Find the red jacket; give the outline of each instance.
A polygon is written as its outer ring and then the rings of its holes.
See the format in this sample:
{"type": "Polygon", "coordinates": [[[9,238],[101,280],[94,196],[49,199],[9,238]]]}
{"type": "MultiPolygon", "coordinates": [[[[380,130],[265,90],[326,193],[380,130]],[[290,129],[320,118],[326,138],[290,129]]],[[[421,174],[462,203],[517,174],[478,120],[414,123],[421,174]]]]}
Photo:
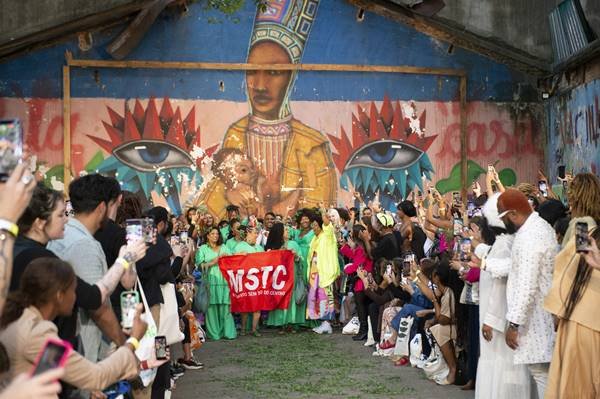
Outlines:
{"type": "MultiPolygon", "coordinates": [[[[359,266],[362,265],[367,272],[372,273],[373,269],[373,261],[366,255],[365,251],[361,245],[356,245],[354,249],[350,248],[349,244],[346,244],[340,248],[340,253],[344,256],[350,259],[352,263],[347,264],[344,268],[344,272],[347,274],[351,274],[356,272],[359,266]]],[[[354,286],[354,292],[360,292],[364,290],[364,286],[362,280],[358,279],[354,286]]]]}

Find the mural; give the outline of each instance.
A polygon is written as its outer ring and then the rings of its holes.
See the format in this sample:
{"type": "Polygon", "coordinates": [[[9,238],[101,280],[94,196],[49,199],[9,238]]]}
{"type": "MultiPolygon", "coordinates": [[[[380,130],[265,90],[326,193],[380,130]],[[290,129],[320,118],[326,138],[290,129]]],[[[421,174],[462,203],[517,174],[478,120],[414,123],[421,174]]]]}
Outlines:
{"type": "MultiPolygon", "coordinates": [[[[125,189],[137,192],[147,205],[164,205],[177,214],[190,205],[205,205],[214,216],[221,217],[227,204],[239,205],[243,214],[272,210],[282,214],[304,206],[314,206],[319,203],[353,205],[353,191],[360,191],[365,199],[377,197],[388,208],[421,186],[423,176],[433,181],[442,193],[458,190],[460,183],[460,118],[457,82],[445,78],[372,73],[256,71],[92,70],[72,69],[71,132],[71,175],[97,172],[115,176],[125,189]]],[[[262,14],[251,4],[242,9],[240,23],[225,22],[216,26],[206,22],[209,17],[197,3],[190,6],[190,18],[160,17],[131,57],[136,59],[193,60],[263,64],[308,62],[345,64],[424,65],[466,69],[469,75],[467,117],[469,180],[481,179],[489,162],[496,165],[505,184],[534,180],[543,160],[540,104],[516,100],[507,88],[521,84],[517,73],[480,56],[458,49],[450,56],[440,43],[403,25],[369,14],[358,23],[355,8],[344,1],[276,0],[262,14]],[[220,47],[202,40],[180,40],[190,36],[219,38],[220,47]]],[[[37,167],[55,189],[63,189],[61,70],[66,48],[82,59],[93,55],[80,53],[76,41],[37,51],[0,65],[0,117],[20,117],[26,131],[26,142],[37,157],[37,167]]],[[[109,30],[94,41],[100,46],[117,32],[109,30]]]]}
{"type": "Polygon", "coordinates": [[[570,173],[578,173],[584,171],[598,173],[600,165],[600,78],[578,87],[568,93],[562,94],[549,100],[546,105],[550,121],[555,121],[549,124],[549,141],[548,154],[549,176],[553,181],[557,181],[557,167],[563,164],[570,173]]]}

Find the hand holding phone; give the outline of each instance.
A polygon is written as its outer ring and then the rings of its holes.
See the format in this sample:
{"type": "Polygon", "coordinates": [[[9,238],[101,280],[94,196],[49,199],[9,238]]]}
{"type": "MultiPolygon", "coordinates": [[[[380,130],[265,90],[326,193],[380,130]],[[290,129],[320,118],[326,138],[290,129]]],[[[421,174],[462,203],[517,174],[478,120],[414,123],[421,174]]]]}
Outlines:
{"type": "Polygon", "coordinates": [[[590,239],[588,233],[588,226],[586,222],[576,222],[576,235],[575,239],[576,243],[576,253],[586,253],[589,251],[590,243],[590,239]]]}
{"type": "Polygon", "coordinates": [[[23,134],[21,124],[18,119],[14,119],[10,120],[0,120],[0,182],[6,182],[13,171],[21,161],[23,153],[23,134]]]}
{"type": "Polygon", "coordinates": [[[50,338],[46,342],[42,350],[39,354],[31,374],[33,376],[38,375],[52,369],[58,368],[62,368],[65,364],[72,349],[71,344],[67,341],[62,341],[64,340],[50,338]]]}
{"type": "Polygon", "coordinates": [[[156,359],[159,360],[166,360],[167,358],[167,341],[165,336],[156,336],[155,339],[155,351],[156,359]]]}
{"type": "Polygon", "coordinates": [[[120,294],[121,316],[121,324],[124,329],[129,329],[133,327],[136,310],[137,306],[140,301],[138,292],[134,291],[125,291],[120,294]]]}

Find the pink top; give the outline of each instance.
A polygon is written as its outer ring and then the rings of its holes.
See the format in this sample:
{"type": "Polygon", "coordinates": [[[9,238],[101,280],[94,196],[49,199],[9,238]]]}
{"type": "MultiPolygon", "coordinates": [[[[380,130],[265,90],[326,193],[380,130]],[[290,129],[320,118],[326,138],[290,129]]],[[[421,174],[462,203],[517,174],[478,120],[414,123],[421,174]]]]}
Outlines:
{"type": "Polygon", "coordinates": [[[465,276],[465,280],[470,283],[478,282],[480,278],[480,268],[474,267],[469,269],[469,270],[465,276]]]}
{"type": "MultiPolygon", "coordinates": [[[[344,267],[344,272],[347,274],[355,273],[360,265],[363,265],[364,269],[370,273],[372,273],[373,269],[373,262],[366,254],[362,246],[358,245],[353,249],[348,245],[346,244],[340,248],[340,253],[344,256],[350,259],[353,262],[348,264],[344,267]]],[[[354,286],[354,292],[359,292],[364,291],[364,285],[361,279],[357,279],[357,280],[354,286]]]]}

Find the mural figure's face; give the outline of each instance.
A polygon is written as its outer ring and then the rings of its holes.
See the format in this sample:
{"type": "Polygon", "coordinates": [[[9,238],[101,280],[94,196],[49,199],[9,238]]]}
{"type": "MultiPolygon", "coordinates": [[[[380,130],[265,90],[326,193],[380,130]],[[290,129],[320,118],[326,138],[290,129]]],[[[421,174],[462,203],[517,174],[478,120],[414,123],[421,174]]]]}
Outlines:
{"type": "MultiPolygon", "coordinates": [[[[285,97],[287,88],[292,75],[292,71],[256,70],[251,70],[246,72],[246,81],[249,99],[252,107],[253,114],[263,119],[272,120],[278,119],[280,107],[285,97]]],[[[292,62],[284,49],[274,42],[262,41],[253,46],[250,51],[248,57],[248,63],[261,64],[284,64],[292,62]]]]}

